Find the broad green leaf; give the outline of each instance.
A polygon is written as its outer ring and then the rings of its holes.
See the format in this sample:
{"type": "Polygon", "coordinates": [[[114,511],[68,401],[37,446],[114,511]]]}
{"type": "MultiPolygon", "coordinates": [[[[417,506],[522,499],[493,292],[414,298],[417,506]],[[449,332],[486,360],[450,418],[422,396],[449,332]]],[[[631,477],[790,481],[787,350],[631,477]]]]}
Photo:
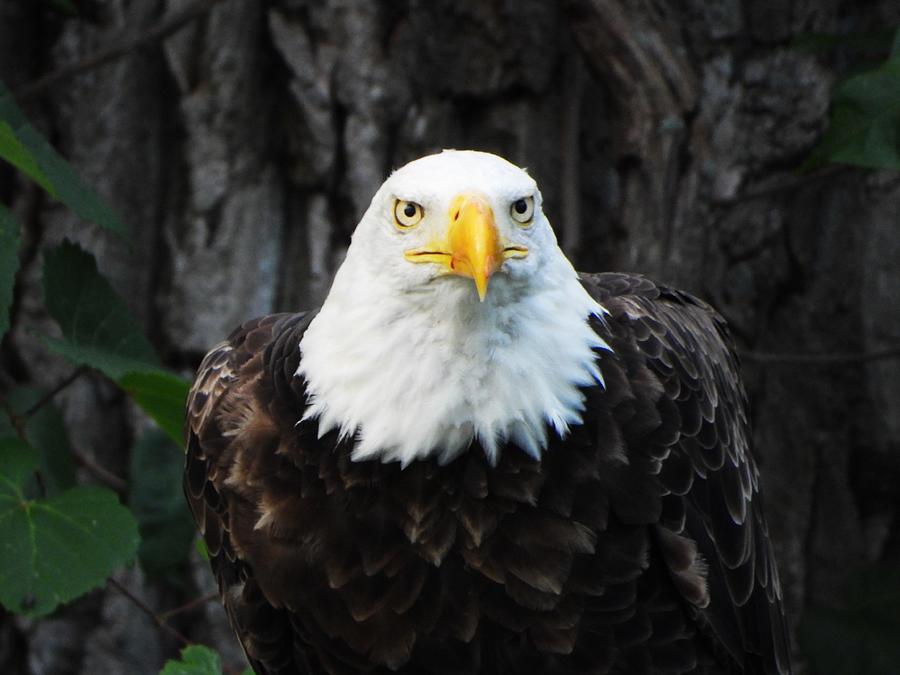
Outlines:
{"type": "MultiPolygon", "coordinates": [[[[193,645],[185,648],[181,651],[179,660],[168,660],[159,675],[222,675],[223,671],[219,655],[209,647],[202,645],[193,645]]],[[[248,668],[242,671],[241,675],[254,675],[252,669],[248,668]]]]}
{"type": "Polygon", "coordinates": [[[13,499],[24,499],[23,487],[33,472],[39,468],[40,464],[39,454],[20,439],[10,436],[5,436],[0,439],[0,512],[2,512],[6,504],[6,500],[13,499]]]}
{"type": "MultiPolygon", "coordinates": [[[[42,473],[44,486],[49,494],[55,494],[75,485],[74,466],[67,429],[60,413],[52,401],[48,401],[24,423],[24,432],[29,444],[39,452],[41,457],[39,469],[42,473]]],[[[9,392],[6,401],[13,414],[22,415],[35,403],[41,399],[45,392],[32,387],[18,387],[9,392]]]]}
{"type": "Polygon", "coordinates": [[[900,641],[896,640],[900,632],[900,568],[872,568],[856,574],[851,582],[844,606],[839,608],[815,608],[808,610],[802,618],[799,632],[801,645],[816,675],[884,675],[897,672],[897,665],[900,661],[900,641]]]}
{"type": "Polygon", "coordinates": [[[113,492],[99,487],[76,487],[48,499],[26,499],[22,491],[27,478],[40,463],[39,454],[22,442],[4,438],[0,443],[0,584],[0,601],[8,610],[34,617],[47,614],[58,606],[100,585],[113,570],[132,561],[138,545],[137,525],[131,513],[121,505],[113,492]]]}
{"type": "Polygon", "coordinates": [[[63,338],[43,338],[49,348],[74,363],[95,368],[120,385],[175,442],[181,443],[185,403],[189,385],[185,380],[163,370],[152,346],[122,300],[98,270],[93,256],[71,242],[66,241],[44,253],[44,296],[48,311],[61,327],[63,338]]]}
{"type": "Polygon", "coordinates": [[[174,443],[161,430],[153,429],[142,434],[131,453],[128,504],[138,522],[141,541],[138,556],[143,568],[149,576],[159,578],[177,571],[188,555],[195,532],[195,527],[187,506],[182,489],[182,476],[184,461],[184,454],[179,446],[174,443]]]}
{"type": "Polygon", "coordinates": [[[0,157],[5,159],[31,177],[54,197],[60,200],[81,218],[95,223],[122,236],[127,236],[127,230],[124,224],[108,204],[86,185],[72,166],[61,157],[29,122],[14,100],[10,91],[0,81],[0,157]]]}
{"type": "MultiPolygon", "coordinates": [[[[119,379],[119,384],[150,417],[180,446],[183,442],[183,432],[186,401],[190,383],[176,375],[161,371],[130,372],[119,379]]],[[[183,458],[183,452],[178,455],[183,458]]]]}
{"type": "Polygon", "coordinates": [[[895,55],[879,67],[852,77],[839,87],[835,95],[828,127],[822,139],[800,169],[807,171],[829,162],[854,165],[866,168],[900,170],[900,55],[895,55]]]}
{"type": "MultiPolygon", "coordinates": [[[[119,380],[129,373],[153,370],[155,366],[139,359],[131,358],[110,352],[112,347],[95,346],[63,339],[44,337],[43,341],[48,348],[73,363],[86,365],[97,369],[115,381],[119,380]]],[[[91,339],[89,335],[82,335],[82,338],[91,339]]],[[[122,348],[126,349],[130,346],[123,343],[122,348]]]]}
{"type": "Polygon", "coordinates": [[[169,660],[159,675],[222,675],[221,661],[219,655],[208,647],[201,645],[193,645],[185,648],[181,651],[179,660],[169,660]]]}
{"type": "Polygon", "coordinates": [[[12,128],[6,121],[0,120],[0,156],[40,185],[46,191],[55,198],[59,197],[49,180],[37,163],[34,157],[26,147],[20,142],[12,128]]]}
{"type": "Polygon", "coordinates": [[[20,242],[19,235],[19,228],[10,211],[0,204],[0,339],[9,328],[9,314],[13,298],[13,292],[16,275],[19,267],[19,259],[18,254],[20,242]]]}
{"type": "MultiPolygon", "coordinates": [[[[23,499],[30,499],[43,496],[42,484],[37,475],[43,470],[40,463],[41,458],[39,453],[24,440],[19,435],[12,420],[5,415],[0,415],[0,453],[17,453],[22,467],[26,466],[23,459],[27,456],[28,460],[28,469],[24,473],[20,483],[15,485],[18,495],[23,499]],[[36,456],[37,465],[32,467],[32,460],[36,456]]],[[[11,482],[0,485],[0,492],[4,489],[3,485],[11,491],[14,487],[11,482]]]]}
{"type": "Polygon", "coordinates": [[[122,301],[105,278],[100,275],[93,257],[75,244],[65,241],[58,246],[44,252],[44,291],[46,308],[60,326],[64,339],[46,339],[48,346],[74,363],[87,365],[96,368],[115,381],[129,373],[158,369],[159,361],[152,346],[122,301]]]}

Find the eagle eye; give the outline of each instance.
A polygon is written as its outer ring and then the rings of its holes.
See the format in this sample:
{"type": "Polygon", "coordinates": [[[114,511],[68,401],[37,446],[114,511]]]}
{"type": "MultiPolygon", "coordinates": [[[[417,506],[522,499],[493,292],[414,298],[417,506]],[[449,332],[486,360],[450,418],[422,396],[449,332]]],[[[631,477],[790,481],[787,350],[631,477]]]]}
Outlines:
{"type": "Polygon", "coordinates": [[[520,224],[525,225],[531,222],[534,214],[534,197],[523,197],[512,202],[510,209],[510,214],[513,219],[520,224]]]}
{"type": "Polygon", "coordinates": [[[395,202],[394,209],[394,214],[395,224],[401,229],[408,229],[414,227],[421,221],[424,216],[424,210],[422,206],[415,202],[397,199],[395,202]]]}

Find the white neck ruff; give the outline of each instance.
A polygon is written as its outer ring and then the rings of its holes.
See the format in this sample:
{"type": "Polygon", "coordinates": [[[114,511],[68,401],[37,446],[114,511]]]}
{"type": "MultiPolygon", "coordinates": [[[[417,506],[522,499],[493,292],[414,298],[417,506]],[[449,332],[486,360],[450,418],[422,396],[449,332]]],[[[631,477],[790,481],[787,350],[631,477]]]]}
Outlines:
{"type": "Polygon", "coordinates": [[[451,461],[477,439],[492,463],[496,463],[501,446],[510,441],[538,460],[546,447],[548,427],[563,438],[571,425],[581,424],[585,398],[579,388],[603,383],[593,349],[610,349],[589,325],[590,316],[607,313],[582,287],[573,268],[560,251],[542,271],[539,287],[524,287],[501,272],[493,277],[484,303],[479,302],[471,279],[443,276],[418,293],[401,293],[383,286],[378,277],[365,271],[365,266],[352,264],[352,247],[321,310],[308,327],[300,344],[302,359],[296,375],[307,379],[308,405],[302,419],[318,418],[319,437],[336,428],[343,438],[355,437],[353,460],[400,461],[404,466],[414,460],[435,456],[443,463],[451,461]]]}

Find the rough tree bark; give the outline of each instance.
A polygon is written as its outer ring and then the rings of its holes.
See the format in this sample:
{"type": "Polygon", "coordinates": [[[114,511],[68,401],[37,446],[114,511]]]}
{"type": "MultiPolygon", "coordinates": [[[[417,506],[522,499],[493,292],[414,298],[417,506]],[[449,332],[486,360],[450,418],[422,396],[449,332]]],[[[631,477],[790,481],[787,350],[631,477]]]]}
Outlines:
{"type": "MultiPolygon", "coordinates": [[[[244,318],[271,311],[315,306],[323,297],[355,223],[390,168],[442,147],[486,148],[528,167],[544,189],[546,209],[579,269],[638,271],[689,289],[712,302],[728,318],[743,349],[767,505],[793,625],[806,607],[833,603],[853,566],[900,556],[900,359],[809,362],[768,358],[758,353],[861,354],[900,343],[900,179],[895,175],[846,170],[799,178],[793,171],[825,128],[831,86],[844,63],[791,48],[792,38],[807,32],[865,32],[900,23],[895,0],[855,2],[651,0],[406,0],[224,0],[169,37],[65,81],[24,102],[30,115],[132,226],[136,253],[89,227],[6,172],[0,174],[0,194],[28,226],[12,333],[2,345],[4,380],[58,381],[68,370],[35,344],[31,329],[50,323],[40,308],[40,248],[66,236],[86,243],[140,318],[169,364],[188,374],[204,351],[244,318]]],[[[96,592],[40,623],[0,616],[0,671],[7,673],[154,673],[178,646],[115,591],[96,592]]],[[[150,26],[194,3],[183,0],[84,0],[81,19],[60,19],[42,3],[1,0],[0,5],[0,75],[13,89],[150,26]]],[[[79,449],[122,474],[139,419],[113,389],[87,378],[61,397],[79,449]]],[[[179,629],[196,639],[219,644],[233,665],[241,661],[216,604],[183,617],[179,629]]],[[[172,607],[211,584],[198,562],[187,591],[145,583],[136,569],[119,578],[157,610],[172,607]]]]}

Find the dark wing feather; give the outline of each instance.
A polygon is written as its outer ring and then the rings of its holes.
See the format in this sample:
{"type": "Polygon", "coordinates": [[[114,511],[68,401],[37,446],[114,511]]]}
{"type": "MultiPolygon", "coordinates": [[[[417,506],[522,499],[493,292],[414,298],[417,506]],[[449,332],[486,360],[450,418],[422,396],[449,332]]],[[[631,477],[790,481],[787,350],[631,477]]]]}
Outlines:
{"type": "Polygon", "coordinates": [[[713,651],[733,663],[736,672],[785,675],[791,672],[789,650],[781,599],[781,591],[758,488],[758,473],[750,448],[746,399],[730,337],[723,320],[708,305],[685,293],[661,287],[642,277],[619,274],[583,275],[584,286],[611,314],[596,325],[614,352],[601,355],[601,370],[615,372],[617,367],[604,368],[602,362],[624,364],[632,387],[646,391],[655,386],[659,391],[654,410],[635,411],[633,423],[625,419],[626,452],[632,470],[616,473],[621,487],[611,486],[614,510],[622,519],[658,522],[653,540],[675,584],[701,630],[712,643],[713,651]],[[646,473],[630,481],[621,474],[635,474],[634,467],[657,475],[650,481],[646,473]]]}
{"type": "Polygon", "coordinates": [[[299,358],[299,341],[308,320],[308,315],[271,315],[245,323],[226,340],[211,350],[202,362],[189,395],[187,407],[187,449],[184,488],[192,513],[204,538],[228,616],[254,669],[260,674],[296,673],[295,659],[302,663],[303,656],[294,645],[294,627],[288,612],[267,598],[247,559],[253,559],[252,533],[259,517],[258,494],[253,485],[253,477],[260,474],[257,462],[272,461],[281,437],[271,409],[273,387],[290,387],[291,378],[271,378],[265,369],[266,356],[276,349],[297,351],[294,368],[299,358]]]}

